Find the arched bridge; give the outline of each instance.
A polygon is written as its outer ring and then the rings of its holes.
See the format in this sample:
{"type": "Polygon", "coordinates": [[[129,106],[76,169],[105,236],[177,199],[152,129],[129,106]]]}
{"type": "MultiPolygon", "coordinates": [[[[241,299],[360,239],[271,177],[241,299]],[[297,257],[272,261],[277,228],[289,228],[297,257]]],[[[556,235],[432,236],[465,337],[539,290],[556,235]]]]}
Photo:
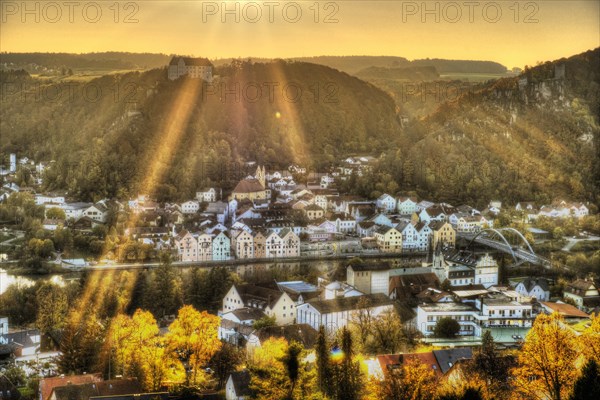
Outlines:
{"type": "Polygon", "coordinates": [[[487,228],[475,233],[459,233],[458,235],[470,241],[467,248],[470,248],[474,242],[490,247],[511,255],[514,261],[513,266],[517,266],[525,262],[528,262],[550,268],[550,261],[543,257],[537,256],[528,241],[521,232],[516,229],[508,227],[503,228],[487,228]]]}

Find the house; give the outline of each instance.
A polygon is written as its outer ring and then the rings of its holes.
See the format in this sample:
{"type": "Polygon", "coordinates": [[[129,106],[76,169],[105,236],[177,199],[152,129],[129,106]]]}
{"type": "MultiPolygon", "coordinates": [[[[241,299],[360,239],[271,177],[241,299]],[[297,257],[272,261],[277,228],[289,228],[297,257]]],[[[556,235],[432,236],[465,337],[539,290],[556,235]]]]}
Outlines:
{"type": "Polygon", "coordinates": [[[411,215],[417,211],[417,202],[415,197],[404,197],[400,196],[397,201],[397,212],[402,215],[411,215]]]}
{"type": "Polygon", "coordinates": [[[180,205],[181,211],[184,214],[194,214],[198,212],[200,208],[200,205],[198,201],[192,200],[190,200],[185,202],[180,205]]]}
{"type": "Polygon", "coordinates": [[[377,355],[377,368],[375,374],[377,378],[382,380],[386,378],[390,373],[401,368],[408,363],[414,362],[422,364],[426,366],[433,371],[436,378],[442,378],[442,373],[433,352],[424,352],[422,353],[390,354],[382,355],[377,355]]]}
{"type": "Polygon", "coordinates": [[[221,231],[213,238],[212,243],[212,253],[213,261],[225,261],[230,259],[231,245],[230,238],[224,233],[226,232],[221,231]]]}
{"type": "Polygon", "coordinates": [[[480,284],[487,288],[494,286],[498,284],[498,279],[499,267],[495,259],[486,253],[486,254],[479,258],[475,266],[474,284],[480,284]]]}
{"type": "Polygon", "coordinates": [[[435,274],[424,268],[413,268],[411,269],[407,269],[405,273],[391,276],[389,280],[389,294],[390,298],[403,301],[404,302],[414,302],[419,294],[426,290],[431,290],[440,286],[440,281],[435,274]]]}
{"type": "Polygon", "coordinates": [[[282,248],[281,255],[283,257],[296,257],[300,256],[300,240],[298,236],[289,228],[284,228],[279,234],[281,241],[282,248]]]}
{"type": "Polygon", "coordinates": [[[389,293],[389,273],[392,267],[387,263],[362,263],[358,264],[352,264],[348,266],[346,270],[347,276],[347,283],[362,293],[369,294],[381,293],[387,296],[389,293]]]}
{"type": "Polygon", "coordinates": [[[205,233],[196,236],[197,250],[197,261],[210,261],[213,259],[212,254],[212,235],[205,233]]]}
{"type": "Polygon", "coordinates": [[[108,208],[105,203],[101,202],[97,202],[83,211],[83,216],[88,217],[98,222],[105,223],[107,219],[108,213],[108,208]]]}
{"type": "Polygon", "coordinates": [[[383,226],[378,229],[374,232],[374,236],[378,246],[381,252],[400,252],[402,249],[402,236],[400,232],[394,228],[383,226]]]}
{"type": "Polygon", "coordinates": [[[325,213],[324,209],[320,207],[315,204],[310,204],[305,207],[304,208],[303,210],[306,216],[309,220],[316,220],[324,217],[324,213],[325,213]]]}
{"type": "Polygon", "coordinates": [[[225,388],[225,396],[226,400],[245,400],[251,398],[252,392],[250,389],[250,381],[251,379],[249,371],[245,370],[241,371],[232,372],[229,376],[225,388]]]}
{"type": "Polygon", "coordinates": [[[296,301],[294,301],[288,292],[279,289],[276,285],[264,284],[261,285],[257,284],[233,284],[223,299],[223,307],[221,315],[229,311],[245,307],[252,308],[262,311],[266,315],[270,317],[274,317],[278,325],[285,325],[294,323],[296,316],[296,301]]]}
{"type": "Polygon", "coordinates": [[[74,203],[66,203],[61,205],[60,207],[65,213],[67,220],[77,220],[84,216],[84,212],[92,205],[91,203],[79,202],[74,203]]]}
{"type": "Polygon", "coordinates": [[[58,386],[54,387],[48,400],[87,400],[99,398],[106,399],[120,399],[126,395],[138,395],[143,393],[141,386],[136,379],[114,379],[110,380],[76,384],[68,383],[63,386],[58,386]]]}
{"type": "Polygon", "coordinates": [[[206,188],[201,191],[196,192],[196,200],[200,202],[205,202],[207,203],[216,202],[217,198],[217,196],[215,188],[206,188]]]}
{"type": "Polygon", "coordinates": [[[42,225],[44,230],[54,231],[60,227],[62,227],[65,225],[65,221],[61,219],[45,219],[42,225]]]}
{"type": "Polygon", "coordinates": [[[568,284],[564,291],[563,295],[564,299],[573,301],[578,308],[582,309],[586,309],[590,307],[594,307],[600,303],[600,294],[596,285],[591,279],[579,279],[568,284]]]}
{"type": "Polygon", "coordinates": [[[178,251],[178,255],[179,261],[184,261],[189,262],[198,261],[198,243],[195,237],[191,233],[186,230],[181,230],[174,239],[175,245],[178,251]]]}
{"type": "Polygon", "coordinates": [[[208,59],[204,58],[181,57],[174,56],[171,60],[168,67],[168,80],[175,80],[183,76],[186,76],[195,79],[201,79],[208,82],[212,82],[212,73],[213,65],[208,59]]]}
{"type": "Polygon", "coordinates": [[[388,194],[382,194],[376,201],[377,208],[381,210],[386,213],[393,213],[396,209],[396,199],[388,194]]]}
{"type": "Polygon", "coordinates": [[[536,278],[528,277],[516,285],[515,290],[516,292],[525,297],[535,298],[538,301],[549,301],[550,297],[550,293],[549,286],[547,279],[543,278],[536,278]]]}
{"type": "Polygon", "coordinates": [[[478,322],[479,316],[479,311],[471,305],[460,303],[435,303],[431,304],[420,304],[417,308],[417,329],[426,336],[433,335],[435,326],[440,319],[445,318],[450,318],[454,319],[459,323],[460,327],[459,335],[470,335],[481,336],[481,328],[478,322]]]}
{"type": "Polygon", "coordinates": [[[401,233],[402,237],[402,251],[405,252],[415,251],[419,250],[420,244],[420,237],[419,233],[411,222],[407,221],[403,221],[394,227],[396,230],[401,233]]]}
{"type": "Polygon", "coordinates": [[[253,233],[254,251],[254,257],[258,259],[265,258],[267,257],[266,252],[266,240],[267,236],[261,231],[258,230],[253,233]]]}
{"type": "Polygon", "coordinates": [[[203,213],[203,215],[210,215],[216,218],[217,222],[224,224],[229,218],[229,207],[228,203],[220,201],[215,201],[217,202],[212,202],[208,203],[206,208],[203,213]]]}
{"type": "Polygon", "coordinates": [[[370,221],[363,221],[356,224],[356,231],[359,237],[363,238],[366,237],[371,237],[373,236],[375,231],[378,227],[374,222],[370,221]]]}
{"type": "Polygon", "coordinates": [[[0,319],[0,324],[4,325],[6,333],[0,333],[0,346],[7,346],[13,349],[14,351],[13,355],[18,357],[27,356],[32,356],[40,352],[41,336],[39,330],[35,329],[29,329],[16,331],[9,333],[8,330],[8,320],[5,316],[3,323],[0,319]]]}
{"type": "Polygon", "coordinates": [[[325,286],[321,296],[322,299],[328,300],[340,297],[344,297],[361,296],[365,294],[355,288],[351,285],[339,281],[335,281],[325,285],[325,286]]]}
{"type": "Polygon", "coordinates": [[[576,322],[588,319],[590,316],[586,313],[575,307],[569,304],[564,303],[560,302],[540,302],[543,312],[550,314],[556,312],[560,314],[567,322],[576,322]]]}
{"type": "Polygon", "coordinates": [[[432,233],[432,247],[435,248],[438,242],[445,246],[454,247],[456,243],[456,231],[452,227],[450,223],[442,221],[433,221],[429,223],[429,227],[432,233]]]}
{"type": "Polygon", "coordinates": [[[254,250],[253,235],[246,230],[242,230],[235,234],[232,235],[232,246],[234,250],[237,259],[247,259],[254,258],[254,250]]]}
{"type": "Polygon", "coordinates": [[[363,310],[369,311],[372,316],[377,316],[385,312],[394,312],[393,301],[389,299],[386,295],[378,293],[379,294],[369,294],[362,296],[345,297],[328,300],[310,300],[305,303],[297,307],[297,322],[301,324],[307,324],[318,330],[320,326],[324,326],[329,332],[335,332],[345,326],[354,319],[357,313],[363,310]]]}
{"type": "Polygon", "coordinates": [[[63,387],[67,385],[77,385],[91,383],[96,383],[102,381],[102,373],[96,373],[94,374],[73,375],[67,376],[63,375],[55,377],[40,379],[39,386],[39,400],[50,400],[50,397],[55,387],[63,387]]]}
{"type": "Polygon", "coordinates": [[[265,240],[265,253],[267,258],[279,258],[283,256],[283,243],[282,239],[278,234],[274,232],[270,232],[267,236],[265,240]]]}
{"type": "Polygon", "coordinates": [[[432,230],[426,222],[417,222],[414,226],[418,236],[417,239],[417,251],[428,251],[431,240],[432,234],[432,230]]]}

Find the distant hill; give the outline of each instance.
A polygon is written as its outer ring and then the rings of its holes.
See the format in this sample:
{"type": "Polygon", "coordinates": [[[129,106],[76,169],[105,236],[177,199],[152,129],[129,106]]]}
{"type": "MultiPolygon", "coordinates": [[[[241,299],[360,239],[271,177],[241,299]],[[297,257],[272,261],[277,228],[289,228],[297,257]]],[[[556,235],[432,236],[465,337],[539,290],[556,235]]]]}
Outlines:
{"type": "Polygon", "coordinates": [[[161,67],[167,65],[171,56],[163,54],[149,53],[104,52],[76,54],[68,53],[5,53],[0,53],[0,64],[8,68],[22,68],[30,64],[34,64],[48,68],[56,69],[61,67],[76,69],[149,69],[161,67]]]}
{"type": "Polygon", "coordinates": [[[411,67],[395,68],[373,67],[369,67],[359,71],[355,75],[362,79],[375,78],[399,80],[420,81],[428,81],[440,78],[439,74],[434,66],[425,66],[423,67],[411,67]]]}
{"type": "Polygon", "coordinates": [[[480,73],[503,74],[507,72],[507,68],[501,64],[496,62],[490,61],[466,60],[429,59],[417,59],[412,61],[411,62],[411,66],[430,66],[435,67],[437,71],[442,74],[451,73],[480,73]]]}

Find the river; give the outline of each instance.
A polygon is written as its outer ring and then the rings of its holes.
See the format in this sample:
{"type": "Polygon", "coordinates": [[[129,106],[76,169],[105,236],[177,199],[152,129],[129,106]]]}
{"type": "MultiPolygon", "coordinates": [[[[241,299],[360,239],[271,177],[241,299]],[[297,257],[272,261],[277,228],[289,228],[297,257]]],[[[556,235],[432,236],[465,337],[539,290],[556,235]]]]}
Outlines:
{"type": "MultiPolygon", "coordinates": [[[[335,270],[338,267],[347,263],[348,259],[338,259],[336,260],[329,259],[325,260],[298,261],[292,262],[269,262],[228,265],[226,267],[235,272],[243,278],[246,274],[256,273],[262,271],[267,271],[274,268],[283,269],[292,269],[297,271],[297,275],[304,276],[315,270],[322,274],[335,270]]],[[[36,275],[19,275],[13,274],[6,270],[0,269],[0,294],[4,293],[10,285],[15,284],[27,286],[32,285],[38,280],[49,281],[61,285],[68,281],[78,279],[82,272],[70,272],[58,274],[36,275]]],[[[367,259],[367,263],[378,262],[387,262],[394,266],[400,267],[412,263],[424,261],[422,257],[415,257],[411,259],[404,257],[397,258],[367,259]]],[[[184,271],[194,268],[199,268],[208,269],[212,267],[175,267],[184,271]]],[[[96,271],[100,274],[108,271],[96,271]]],[[[121,269],[117,271],[125,271],[128,269],[121,269]]]]}

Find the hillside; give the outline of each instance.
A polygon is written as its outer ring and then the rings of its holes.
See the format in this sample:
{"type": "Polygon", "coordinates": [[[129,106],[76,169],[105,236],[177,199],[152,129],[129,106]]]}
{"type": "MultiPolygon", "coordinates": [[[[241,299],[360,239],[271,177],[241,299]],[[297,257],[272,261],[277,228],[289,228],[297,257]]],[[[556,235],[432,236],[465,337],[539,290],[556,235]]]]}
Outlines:
{"type": "Polygon", "coordinates": [[[481,197],[517,200],[532,199],[544,203],[558,197],[593,200],[598,205],[600,182],[600,48],[568,58],[546,63],[526,71],[519,77],[503,79],[472,88],[457,101],[441,104],[437,111],[408,129],[416,142],[406,154],[407,159],[420,166],[421,181],[418,190],[451,201],[471,201],[475,204],[481,197]]]}
{"type": "Polygon", "coordinates": [[[189,199],[197,187],[222,181],[225,191],[248,172],[237,166],[251,159],[278,169],[294,161],[321,170],[350,154],[369,153],[382,159],[372,174],[346,182],[344,189],[371,197],[382,192],[414,191],[423,196],[453,203],[467,202],[485,208],[487,199],[497,198],[508,202],[534,200],[545,203],[556,197],[599,202],[600,48],[570,58],[549,62],[524,71],[521,76],[462,86],[462,82],[444,82],[462,90],[436,97],[436,91],[445,91],[449,86],[409,86],[411,97],[401,96],[408,87],[398,80],[380,80],[398,85],[389,94],[369,83],[329,67],[302,62],[280,61],[257,63],[237,61],[217,67],[212,88],[191,79],[167,81],[165,69],[109,75],[84,83],[63,78],[40,80],[23,73],[0,73],[0,79],[11,94],[2,98],[0,114],[0,155],[4,161],[10,151],[39,160],[57,160],[47,176],[48,189],[67,188],[80,199],[128,195],[147,190],[143,180],[156,176],[159,199],[189,199]],[[92,102],[84,96],[88,89],[100,90],[101,96],[92,102]],[[39,94],[56,92],[73,94],[58,97],[39,94]],[[408,117],[400,125],[398,114],[408,117]]]}
{"type": "Polygon", "coordinates": [[[423,67],[386,68],[382,67],[369,67],[358,71],[355,75],[362,79],[378,79],[376,78],[385,79],[397,80],[420,81],[430,81],[439,78],[439,74],[435,68],[431,66],[425,66],[423,67]]]}
{"type": "Polygon", "coordinates": [[[0,115],[0,147],[5,159],[8,151],[42,160],[56,160],[55,166],[48,175],[48,189],[67,188],[83,200],[132,193],[147,189],[140,186],[158,162],[163,173],[159,188],[164,196],[190,197],[198,187],[225,179],[226,188],[240,178],[234,163],[252,160],[280,167],[296,162],[324,166],[349,152],[380,151],[393,142],[399,131],[393,100],[381,90],[356,78],[327,67],[307,63],[278,61],[270,63],[254,63],[239,62],[216,69],[220,78],[209,87],[194,79],[167,80],[165,69],[106,76],[89,82],[40,81],[27,76],[0,75],[4,83],[11,82],[11,95],[3,97],[0,115]],[[39,96],[24,95],[25,90],[37,90],[39,96]],[[101,92],[98,99],[89,100],[97,92],[101,92]],[[257,97],[256,84],[263,91],[257,97]]]}

